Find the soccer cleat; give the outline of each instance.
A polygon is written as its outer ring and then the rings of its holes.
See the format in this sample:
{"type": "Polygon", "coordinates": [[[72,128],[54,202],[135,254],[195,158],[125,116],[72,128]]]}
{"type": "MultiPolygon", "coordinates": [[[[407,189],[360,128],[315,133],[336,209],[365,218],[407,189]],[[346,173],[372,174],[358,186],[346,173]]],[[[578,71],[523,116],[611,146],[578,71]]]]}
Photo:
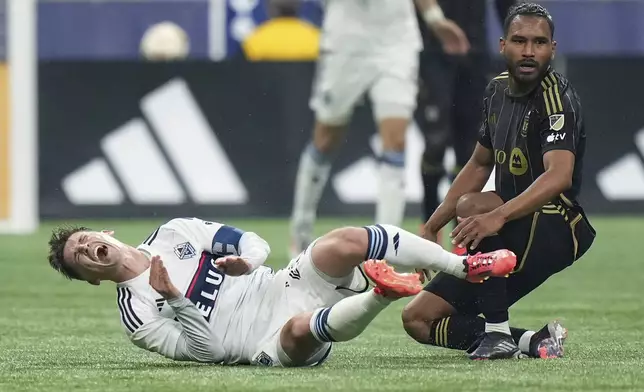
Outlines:
{"type": "Polygon", "coordinates": [[[458,245],[454,245],[452,248],[452,253],[453,253],[460,256],[466,256],[467,254],[467,249],[464,247],[459,247],[458,245]]]}
{"type": "Polygon", "coordinates": [[[546,325],[532,336],[530,344],[530,354],[532,357],[545,359],[560,358],[564,357],[564,341],[566,340],[568,331],[556,320],[546,325]]]}
{"type": "Polygon", "coordinates": [[[374,283],[376,287],[374,291],[379,294],[389,298],[396,298],[407,297],[415,295],[422,291],[422,287],[419,274],[417,273],[398,273],[394,271],[393,267],[389,266],[385,260],[368,260],[363,265],[364,272],[374,283]]]}
{"type": "Polygon", "coordinates": [[[490,277],[507,277],[512,271],[516,265],[516,255],[511,251],[505,249],[501,249],[487,253],[478,253],[474,255],[467,256],[463,261],[464,267],[464,272],[466,272],[466,280],[475,283],[479,283],[490,277]]]}
{"type": "Polygon", "coordinates": [[[469,354],[468,357],[473,360],[485,360],[508,359],[512,359],[521,358],[523,355],[511,336],[504,333],[496,332],[489,332],[484,335],[478,347],[469,354]]]}

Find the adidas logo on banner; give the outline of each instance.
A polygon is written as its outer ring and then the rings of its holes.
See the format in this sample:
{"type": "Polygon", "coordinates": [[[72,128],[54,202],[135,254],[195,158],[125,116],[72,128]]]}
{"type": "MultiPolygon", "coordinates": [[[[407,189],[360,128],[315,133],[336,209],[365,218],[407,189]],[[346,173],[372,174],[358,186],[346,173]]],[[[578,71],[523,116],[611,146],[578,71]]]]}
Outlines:
{"type": "Polygon", "coordinates": [[[188,196],[196,204],[244,204],[248,199],[248,193],[185,82],[180,79],[173,79],[142,98],[141,111],[153,130],[163,150],[158,145],[143,118],[135,118],[104,136],[100,143],[104,157],[98,157],[67,175],[62,181],[62,188],[70,202],[77,205],[118,205],[124,202],[126,193],[133,205],[174,205],[186,203],[188,196]]]}
{"type": "MultiPolygon", "coordinates": [[[[336,174],[332,181],[333,188],[338,197],[342,202],[351,204],[370,203],[375,203],[378,192],[377,177],[378,163],[374,157],[366,156],[336,174]]],[[[425,144],[423,136],[416,124],[412,122],[407,131],[405,157],[405,184],[406,198],[408,202],[418,202],[422,201],[424,191],[420,172],[421,162],[425,144]]],[[[376,156],[380,155],[382,148],[382,142],[379,135],[374,135],[370,140],[370,147],[376,156]]],[[[447,170],[451,170],[455,164],[455,156],[452,148],[448,148],[445,155],[444,166],[447,170]]],[[[439,195],[441,200],[447,194],[450,184],[447,178],[443,178],[439,185],[439,195]]],[[[495,177],[494,170],[483,190],[494,190],[495,177]]]]}
{"type": "Polygon", "coordinates": [[[644,156],[644,127],[635,134],[635,142],[640,154],[634,153],[629,153],[598,172],[596,178],[597,184],[604,197],[608,200],[613,201],[644,200],[644,165],[642,162],[642,156],[644,156]]]}

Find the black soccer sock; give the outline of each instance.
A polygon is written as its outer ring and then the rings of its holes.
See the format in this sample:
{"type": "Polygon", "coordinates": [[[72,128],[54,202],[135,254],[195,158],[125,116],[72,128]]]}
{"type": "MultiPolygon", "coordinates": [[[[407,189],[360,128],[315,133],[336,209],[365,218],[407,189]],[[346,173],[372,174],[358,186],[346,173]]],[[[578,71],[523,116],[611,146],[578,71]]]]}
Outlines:
{"type": "Polygon", "coordinates": [[[520,340],[520,339],[528,330],[520,328],[511,327],[510,330],[514,341],[518,344],[520,340]]]}
{"type": "MultiPolygon", "coordinates": [[[[435,321],[430,328],[430,335],[426,343],[431,345],[453,349],[466,350],[472,346],[485,330],[485,320],[481,317],[455,314],[451,316],[435,321]]],[[[524,329],[511,327],[510,330],[514,341],[518,344],[519,340],[527,330],[524,329]]]]}
{"type": "Polygon", "coordinates": [[[433,213],[439,204],[438,193],[438,189],[440,181],[444,174],[444,170],[442,168],[434,168],[423,162],[422,175],[422,179],[424,188],[423,207],[424,221],[426,222],[433,213]]]}
{"type": "MultiPolygon", "coordinates": [[[[509,321],[509,313],[508,311],[509,305],[507,297],[506,278],[490,278],[482,283],[479,289],[479,308],[484,315],[488,323],[497,324],[509,321]]],[[[485,253],[504,248],[504,246],[500,236],[496,235],[495,236],[487,237],[482,240],[479,245],[473,252],[480,252],[485,253]]]]}
{"type": "Polygon", "coordinates": [[[485,317],[486,322],[496,324],[506,322],[509,320],[509,306],[507,296],[507,291],[506,278],[491,277],[480,285],[479,290],[479,308],[485,317]]]}
{"type": "Polygon", "coordinates": [[[472,346],[477,339],[485,329],[485,320],[481,317],[455,314],[451,316],[435,321],[430,328],[430,335],[427,343],[436,346],[448,348],[452,349],[465,350],[472,346]]]}

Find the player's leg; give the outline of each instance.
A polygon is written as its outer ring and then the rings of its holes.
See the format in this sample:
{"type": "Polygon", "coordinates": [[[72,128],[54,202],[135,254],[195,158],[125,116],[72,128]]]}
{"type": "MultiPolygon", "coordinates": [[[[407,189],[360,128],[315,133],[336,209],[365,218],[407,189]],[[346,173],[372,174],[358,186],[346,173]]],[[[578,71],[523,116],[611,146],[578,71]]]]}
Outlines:
{"type": "Polygon", "coordinates": [[[315,364],[323,361],[318,357],[323,356],[332,342],[345,342],[353,339],[360,335],[375,318],[389,305],[397,299],[418,293],[421,289],[420,282],[417,276],[414,276],[415,284],[397,289],[393,289],[383,286],[376,276],[376,288],[363,293],[349,296],[329,307],[320,308],[313,312],[308,312],[296,315],[289,320],[281,330],[278,343],[277,353],[281,364],[287,366],[303,366],[315,364]]]}
{"type": "MultiPolygon", "coordinates": [[[[471,359],[492,359],[513,358],[520,354],[519,348],[512,338],[512,332],[509,325],[509,304],[505,279],[492,277],[484,282],[478,289],[478,308],[485,317],[485,334],[484,339],[478,347],[471,355],[471,359]]],[[[463,218],[488,212],[502,205],[504,201],[493,192],[465,194],[459,201],[457,208],[457,216],[463,218]]],[[[488,252],[498,249],[504,249],[504,244],[501,235],[494,235],[484,239],[475,250],[469,250],[470,253],[481,252],[488,252]]]]}
{"type": "MultiPolygon", "coordinates": [[[[508,323],[508,303],[504,278],[491,278],[477,286],[463,287],[463,283],[456,283],[448,276],[440,275],[428,285],[429,294],[421,296],[407,307],[403,315],[406,330],[411,336],[420,341],[455,348],[463,349],[475,343],[482,331],[494,338],[492,347],[500,347],[505,350],[501,353],[492,352],[498,357],[513,357],[519,354],[519,350],[511,337],[513,332],[508,323]],[[437,309],[445,309],[447,304],[451,304],[454,309],[460,308],[459,314],[446,318],[441,314],[426,314],[424,308],[437,309]],[[486,321],[476,316],[480,311],[486,316],[486,321]],[[447,330],[450,330],[451,342],[447,338],[447,330]],[[457,289],[452,288],[455,284],[459,285],[457,289]],[[456,289],[456,295],[451,291],[456,289]],[[476,309],[471,309],[474,303],[476,309]],[[442,316],[438,320],[435,316],[442,316]]],[[[503,204],[503,200],[492,192],[466,194],[458,201],[456,215],[462,218],[488,212],[503,204]]],[[[490,251],[502,248],[499,235],[484,239],[476,251],[490,251]]]]}
{"type": "Polygon", "coordinates": [[[424,137],[425,145],[421,163],[421,173],[424,190],[422,207],[423,211],[423,223],[427,221],[439,204],[438,187],[440,182],[445,175],[445,171],[443,162],[446,148],[450,140],[451,124],[451,111],[454,89],[454,67],[442,53],[442,51],[434,51],[421,54],[421,67],[420,72],[421,80],[416,109],[414,115],[415,120],[424,137]]]}
{"type": "Polygon", "coordinates": [[[374,114],[382,141],[382,151],[380,155],[377,178],[378,188],[375,222],[380,223],[386,223],[400,226],[402,222],[406,203],[405,182],[405,144],[406,132],[414,112],[417,91],[418,53],[414,51],[403,51],[384,58],[373,59],[378,63],[379,75],[372,86],[369,92],[374,114]]]}
{"type": "Polygon", "coordinates": [[[482,97],[488,82],[488,76],[489,60],[486,53],[468,55],[466,59],[460,62],[455,77],[455,92],[451,115],[453,125],[452,140],[456,164],[453,171],[450,175],[454,178],[470,158],[476,144],[478,131],[480,127],[482,108],[482,97]]]}
{"type": "Polygon", "coordinates": [[[295,182],[294,200],[290,223],[291,237],[291,252],[293,256],[303,251],[311,240],[319,202],[329,177],[334,152],[340,147],[346,124],[349,120],[356,102],[363,93],[369,83],[369,72],[360,68],[355,56],[350,56],[340,53],[334,54],[322,54],[318,63],[310,105],[315,113],[316,121],[312,139],[305,148],[301,156],[295,182]]]}
{"type": "MultiPolygon", "coordinates": [[[[485,335],[485,319],[479,316],[477,297],[478,285],[467,283],[445,274],[439,274],[426,286],[424,291],[417,295],[404,309],[402,313],[403,326],[410,337],[422,344],[459,350],[475,351],[485,335]]],[[[549,331],[554,330],[559,331],[552,334],[561,333],[561,326],[556,323],[551,323],[537,332],[515,327],[510,328],[513,339],[518,342],[523,354],[534,355],[539,344],[551,336],[549,331]]],[[[552,341],[548,340],[548,348],[553,347],[552,341]]],[[[555,350],[550,349],[550,354],[555,350]]]]}
{"type": "Polygon", "coordinates": [[[407,270],[420,269],[427,269],[441,271],[460,278],[477,282],[482,280],[481,276],[505,276],[503,272],[513,269],[513,253],[501,251],[488,254],[463,257],[444,250],[441,246],[418,236],[396,226],[384,224],[361,227],[345,227],[334,230],[316,240],[311,248],[312,263],[318,272],[327,277],[334,278],[343,278],[351,275],[355,268],[367,260],[384,260],[393,265],[407,270]],[[482,263],[487,257],[489,261],[482,263]]]}
{"type": "MultiPolygon", "coordinates": [[[[580,212],[573,212],[560,205],[551,205],[543,207],[533,218],[534,223],[529,230],[529,241],[521,257],[521,261],[507,282],[508,298],[510,306],[545,282],[549,278],[570,266],[588,250],[594,241],[595,235],[594,229],[580,212]]],[[[555,322],[546,325],[537,332],[527,331],[517,340],[522,350],[532,356],[544,358],[559,357],[564,356],[563,344],[568,332],[559,324],[555,322]]],[[[508,234],[506,242],[519,241],[508,234]]]]}

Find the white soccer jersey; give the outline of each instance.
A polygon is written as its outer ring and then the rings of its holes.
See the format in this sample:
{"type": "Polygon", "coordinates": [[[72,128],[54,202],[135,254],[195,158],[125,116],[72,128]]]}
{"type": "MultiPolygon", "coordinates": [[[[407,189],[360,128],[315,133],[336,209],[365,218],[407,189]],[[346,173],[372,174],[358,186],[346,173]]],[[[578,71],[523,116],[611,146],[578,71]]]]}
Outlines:
{"type": "Polygon", "coordinates": [[[326,51],[335,52],[347,52],[376,53],[394,50],[398,48],[421,51],[422,47],[421,37],[415,13],[413,0],[327,0],[326,5],[322,31],[321,48],[326,51]]]}
{"type": "Polygon", "coordinates": [[[160,255],[172,282],[184,296],[167,302],[149,285],[149,269],[134,279],[117,284],[117,299],[122,325],[131,341],[138,346],[176,360],[223,363],[248,363],[254,349],[253,337],[261,336],[262,323],[256,321],[266,287],[272,275],[271,269],[262,266],[270,251],[268,244],[254,233],[248,232],[229,226],[194,218],[181,218],[171,220],[154,231],[138,248],[150,257],[160,255]],[[240,255],[254,266],[253,272],[240,277],[226,276],[215,267],[214,260],[225,255],[240,255]]]}

